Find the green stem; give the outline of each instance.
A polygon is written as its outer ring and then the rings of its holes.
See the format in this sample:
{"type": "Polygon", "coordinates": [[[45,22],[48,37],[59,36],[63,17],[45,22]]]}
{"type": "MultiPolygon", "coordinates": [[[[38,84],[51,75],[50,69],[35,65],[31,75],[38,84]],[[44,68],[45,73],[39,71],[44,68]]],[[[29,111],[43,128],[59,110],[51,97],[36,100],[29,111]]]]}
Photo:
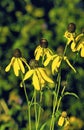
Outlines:
{"type": "MultiPolygon", "coordinates": [[[[50,125],[50,130],[54,130],[54,116],[55,116],[55,112],[57,112],[60,105],[61,99],[63,98],[60,96],[60,98],[59,98],[59,90],[60,90],[61,76],[60,76],[60,72],[61,72],[61,66],[60,66],[59,73],[58,73],[57,82],[59,83],[57,84],[57,91],[55,87],[55,92],[56,92],[56,95],[54,94],[54,101],[55,101],[53,106],[53,112],[52,112],[51,125],[50,125]],[[55,111],[56,110],[56,111],[55,111]]],[[[67,47],[68,47],[68,44],[67,43],[64,50],[64,52],[62,57],[63,57],[61,61],[61,65],[62,65],[62,62],[64,57],[66,53],[67,47]]],[[[63,91],[64,91],[64,90],[63,91]]]]}
{"type": "Polygon", "coordinates": [[[57,79],[58,83],[58,85],[56,85],[57,89],[56,96],[54,93],[54,98],[53,109],[51,121],[50,128],[50,130],[54,130],[54,125],[55,113],[56,108],[58,100],[59,92],[60,88],[60,84],[61,78],[60,73],[59,71],[57,79]]]}
{"type": "Polygon", "coordinates": [[[34,90],[34,103],[35,115],[35,124],[36,130],[38,129],[37,120],[38,122],[37,118],[38,120],[37,116],[37,112],[36,101],[36,90],[34,90]]]}
{"type": "Polygon", "coordinates": [[[56,112],[58,111],[62,98],[66,87],[65,85],[62,90],[60,98],[59,98],[57,107],[56,112]]]}
{"type": "Polygon", "coordinates": [[[28,111],[28,118],[29,128],[27,124],[27,130],[31,130],[31,117],[30,108],[30,104],[27,93],[25,84],[23,80],[23,74],[21,73],[22,82],[23,86],[26,99],[27,103],[28,111]]]}
{"type": "MultiPolygon", "coordinates": [[[[25,83],[24,84],[24,90],[27,103],[28,109],[28,113],[29,125],[29,129],[27,130],[31,130],[31,119],[30,108],[30,104],[27,94],[25,83]]],[[[28,127],[28,126],[27,125],[27,127],[28,127]]]]}
{"type": "Polygon", "coordinates": [[[40,120],[41,108],[42,96],[43,92],[42,94],[42,91],[40,91],[40,104],[38,114],[38,121],[37,126],[39,126],[40,120]]]}

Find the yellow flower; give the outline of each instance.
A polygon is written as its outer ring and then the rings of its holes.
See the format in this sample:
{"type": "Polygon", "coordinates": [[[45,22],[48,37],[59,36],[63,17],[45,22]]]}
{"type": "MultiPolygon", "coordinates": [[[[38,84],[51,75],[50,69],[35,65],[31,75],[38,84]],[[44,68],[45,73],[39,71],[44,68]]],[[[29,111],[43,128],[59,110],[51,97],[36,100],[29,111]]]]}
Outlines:
{"type": "Polygon", "coordinates": [[[58,70],[61,64],[62,60],[66,61],[67,64],[72,68],[75,73],[76,71],[74,67],[73,67],[66,56],[63,57],[59,55],[55,54],[56,55],[51,56],[45,60],[44,65],[45,66],[47,66],[50,62],[51,60],[52,62],[51,66],[52,74],[55,74],[53,73],[58,72],[58,70]]]}
{"type": "Polygon", "coordinates": [[[60,126],[64,126],[65,128],[68,124],[69,126],[69,119],[68,119],[66,111],[63,111],[61,114],[60,118],[59,116],[58,125],[60,126]]]}
{"type": "Polygon", "coordinates": [[[73,40],[74,42],[75,34],[76,27],[75,23],[69,23],[67,27],[67,30],[64,35],[68,40],[67,44],[69,45],[73,40]]]}
{"type": "Polygon", "coordinates": [[[64,35],[64,37],[66,37],[68,41],[67,44],[69,45],[73,40],[74,42],[75,34],[76,33],[73,33],[66,31],[64,35]]]}
{"type": "Polygon", "coordinates": [[[43,68],[35,68],[37,69],[32,69],[27,72],[24,77],[23,81],[24,81],[30,78],[31,76],[32,78],[32,83],[35,89],[37,90],[41,90],[42,88],[42,86],[43,88],[46,82],[53,83],[54,83],[52,79],[49,77],[48,76],[46,73],[45,69],[43,68]]]}
{"type": "Polygon", "coordinates": [[[40,41],[40,46],[39,44],[35,50],[34,55],[35,55],[35,59],[38,60],[41,58],[39,57],[44,57],[42,58],[47,57],[48,57],[52,55],[53,53],[48,47],[48,41],[46,39],[42,38],[40,41]]]}
{"type": "MultiPolygon", "coordinates": [[[[37,65],[36,60],[33,59],[31,63],[33,66],[35,61],[35,65],[36,65],[34,69],[34,66],[32,67],[33,69],[30,69],[25,75],[22,82],[23,82],[31,77],[32,79],[32,83],[35,89],[37,90],[41,90],[44,86],[46,82],[53,83],[54,83],[52,79],[46,74],[46,72],[45,68],[37,67],[37,65]]],[[[22,88],[22,83],[21,86],[22,88]]]]}
{"type": "Polygon", "coordinates": [[[84,57],[84,34],[82,34],[84,33],[80,34],[74,39],[76,40],[71,43],[71,48],[73,52],[77,52],[76,51],[80,52],[81,57],[84,57]]]}
{"type": "Polygon", "coordinates": [[[16,76],[19,76],[19,71],[22,71],[20,72],[25,73],[25,69],[23,64],[24,62],[27,66],[28,67],[29,67],[26,61],[26,59],[21,56],[21,51],[19,49],[15,49],[14,52],[13,56],[10,62],[5,69],[6,72],[8,72],[12,66],[14,71],[14,72],[16,76]]]}

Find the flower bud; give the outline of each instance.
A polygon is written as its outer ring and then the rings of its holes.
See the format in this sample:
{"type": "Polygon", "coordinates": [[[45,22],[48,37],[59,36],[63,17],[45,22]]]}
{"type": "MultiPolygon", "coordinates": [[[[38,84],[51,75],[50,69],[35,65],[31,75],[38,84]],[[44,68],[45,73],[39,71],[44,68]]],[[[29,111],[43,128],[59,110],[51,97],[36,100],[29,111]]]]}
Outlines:
{"type": "Polygon", "coordinates": [[[29,67],[30,65],[31,69],[35,69],[34,68],[38,67],[38,61],[34,59],[31,59],[29,63],[29,67]]]}
{"type": "Polygon", "coordinates": [[[19,50],[18,48],[14,50],[13,55],[14,57],[18,58],[22,56],[22,54],[20,50],[20,48],[19,50]]]}
{"type": "Polygon", "coordinates": [[[69,23],[68,27],[67,28],[68,32],[73,33],[74,33],[76,29],[76,25],[73,23],[69,23]]]}
{"type": "Polygon", "coordinates": [[[43,48],[47,48],[48,46],[48,42],[45,38],[41,38],[43,39],[40,39],[40,46],[43,48]]]}
{"type": "Polygon", "coordinates": [[[62,117],[66,118],[67,116],[67,112],[65,111],[63,111],[61,115],[62,117]]]}

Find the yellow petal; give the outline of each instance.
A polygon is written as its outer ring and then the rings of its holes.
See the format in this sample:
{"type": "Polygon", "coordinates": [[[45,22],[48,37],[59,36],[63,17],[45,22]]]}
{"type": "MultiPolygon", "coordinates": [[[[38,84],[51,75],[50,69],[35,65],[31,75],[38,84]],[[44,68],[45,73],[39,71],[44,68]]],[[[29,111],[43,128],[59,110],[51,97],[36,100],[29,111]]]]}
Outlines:
{"type": "Polygon", "coordinates": [[[52,72],[54,75],[54,71],[58,71],[58,69],[60,66],[61,60],[59,56],[55,56],[57,57],[53,60],[52,65],[52,72]]]}
{"type": "Polygon", "coordinates": [[[23,74],[24,72],[25,74],[25,69],[23,64],[20,58],[18,58],[18,63],[20,68],[23,74]]]}
{"type": "Polygon", "coordinates": [[[34,72],[34,70],[29,70],[25,75],[23,81],[24,81],[29,78],[31,77],[34,72]]]}
{"type": "Polygon", "coordinates": [[[41,51],[40,53],[39,51],[35,56],[35,60],[37,60],[38,61],[42,55],[41,51]]]}
{"type": "Polygon", "coordinates": [[[63,126],[64,122],[64,117],[61,116],[58,121],[58,125],[61,126],[63,126]]]}
{"type": "Polygon", "coordinates": [[[47,66],[52,59],[52,57],[49,57],[45,60],[44,65],[45,66],[47,66]]]}
{"type": "Polygon", "coordinates": [[[3,100],[5,99],[1,99],[0,102],[0,108],[2,106],[3,109],[6,114],[8,114],[8,112],[9,110],[7,105],[5,101],[3,100]]]}
{"type": "Polygon", "coordinates": [[[47,58],[53,55],[53,52],[48,48],[45,49],[45,54],[47,58]]]}
{"type": "Polygon", "coordinates": [[[36,90],[40,90],[41,88],[37,74],[34,72],[32,79],[32,83],[36,90]]]}
{"type": "Polygon", "coordinates": [[[50,83],[54,83],[52,79],[49,77],[48,76],[43,68],[38,68],[38,70],[41,74],[42,78],[46,81],[50,83]]]}
{"type": "Polygon", "coordinates": [[[51,51],[48,47],[47,49],[48,51],[52,56],[53,54],[52,49],[51,51]]]}
{"type": "Polygon", "coordinates": [[[35,56],[37,52],[41,49],[40,45],[38,46],[37,46],[35,50],[34,54],[35,56]]]}
{"type": "Polygon", "coordinates": [[[10,69],[13,63],[15,58],[13,57],[11,60],[11,61],[5,69],[5,70],[7,73],[10,69]]]}
{"type": "Polygon", "coordinates": [[[64,127],[68,127],[66,126],[70,125],[70,122],[68,118],[65,118],[65,123],[64,127]]]}
{"type": "Polygon", "coordinates": [[[76,72],[75,68],[72,66],[67,57],[64,57],[64,59],[67,63],[72,69],[75,73],[76,72]]]}
{"type": "Polygon", "coordinates": [[[18,62],[18,58],[15,58],[15,60],[13,64],[13,66],[14,72],[16,76],[19,76],[19,72],[20,68],[18,62]]]}
{"type": "Polygon", "coordinates": [[[77,47],[77,51],[81,51],[80,50],[83,46],[82,42],[81,44],[80,42],[77,47]]]}
{"type": "Polygon", "coordinates": [[[37,59],[38,61],[41,55],[42,57],[42,48],[39,46],[38,46],[35,51],[34,53],[36,61],[37,59]]]}
{"type": "Polygon", "coordinates": [[[81,57],[84,57],[84,45],[81,49],[81,57]]]}
{"type": "Polygon", "coordinates": [[[45,82],[45,81],[41,75],[41,72],[40,74],[39,69],[36,69],[36,72],[40,83],[41,87],[44,86],[45,82]]]}
{"type": "Polygon", "coordinates": [[[7,72],[9,71],[11,67],[11,63],[9,63],[9,64],[5,69],[6,73],[7,72]]]}
{"type": "Polygon", "coordinates": [[[84,35],[82,32],[80,35],[79,33],[78,37],[77,35],[75,39],[76,41],[76,42],[81,39],[84,35]]]}
{"type": "Polygon", "coordinates": [[[77,43],[73,42],[71,44],[71,49],[74,53],[76,51],[76,47],[75,49],[76,44],[77,43]]]}
{"type": "Polygon", "coordinates": [[[30,71],[30,67],[27,62],[26,59],[21,57],[20,59],[23,61],[30,71]]]}

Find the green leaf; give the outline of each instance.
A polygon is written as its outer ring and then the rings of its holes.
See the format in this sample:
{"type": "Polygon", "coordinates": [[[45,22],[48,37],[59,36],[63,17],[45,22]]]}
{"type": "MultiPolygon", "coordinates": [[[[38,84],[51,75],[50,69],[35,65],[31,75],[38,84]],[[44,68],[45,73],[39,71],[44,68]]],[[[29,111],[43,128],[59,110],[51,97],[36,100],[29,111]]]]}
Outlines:
{"type": "Polygon", "coordinates": [[[66,92],[65,91],[64,96],[66,95],[70,95],[75,97],[79,99],[78,95],[72,92],[66,92]]]}
{"type": "Polygon", "coordinates": [[[47,122],[46,122],[41,126],[40,130],[43,130],[44,128],[47,124],[47,122]]]}

